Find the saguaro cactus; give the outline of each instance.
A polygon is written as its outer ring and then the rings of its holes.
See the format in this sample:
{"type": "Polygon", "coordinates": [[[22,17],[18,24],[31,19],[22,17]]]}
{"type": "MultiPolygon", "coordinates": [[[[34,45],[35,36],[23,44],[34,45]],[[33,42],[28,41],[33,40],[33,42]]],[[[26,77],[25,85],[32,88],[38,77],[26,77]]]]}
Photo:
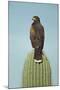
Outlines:
{"type": "Polygon", "coordinates": [[[51,70],[49,62],[46,56],[43,54],[42,57],[43,62],[41,63],[40,64],[35,62],[33,58],[33,53],[30,53],[27,57],[27,58],[24,65],[23,76],[23,86],[21,87],[35,87],[46,86],[50,86],[51,84],[51,70]]]}

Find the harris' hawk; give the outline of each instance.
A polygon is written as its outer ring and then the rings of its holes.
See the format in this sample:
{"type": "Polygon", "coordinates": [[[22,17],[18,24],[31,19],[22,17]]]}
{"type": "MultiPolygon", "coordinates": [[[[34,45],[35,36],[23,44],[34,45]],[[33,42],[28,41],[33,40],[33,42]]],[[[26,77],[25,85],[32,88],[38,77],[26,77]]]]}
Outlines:
{"type": "Polygon", "coordinates": [[[40,18],[37,16],[33,16],[32,21],[33,19],[33,22],[31,26],[30,33],[30,38],[32,46],[34,49],[34,58],[35,62],[40,62],[38,63],[42,62],[42,51],[44,44],[44,28],[40,21],[40,18]]]}

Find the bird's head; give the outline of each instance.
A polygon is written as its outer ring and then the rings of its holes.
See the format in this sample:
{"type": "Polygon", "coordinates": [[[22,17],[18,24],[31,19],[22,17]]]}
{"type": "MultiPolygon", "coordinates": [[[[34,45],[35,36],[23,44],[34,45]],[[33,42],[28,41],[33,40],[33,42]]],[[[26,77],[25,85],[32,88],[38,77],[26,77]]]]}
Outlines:
{"type": "Polygon", "coordinates": [[[37,16],[33,16],[32,20],[35,22],[39,22],[40,24],[40,18],[37,16]]]}

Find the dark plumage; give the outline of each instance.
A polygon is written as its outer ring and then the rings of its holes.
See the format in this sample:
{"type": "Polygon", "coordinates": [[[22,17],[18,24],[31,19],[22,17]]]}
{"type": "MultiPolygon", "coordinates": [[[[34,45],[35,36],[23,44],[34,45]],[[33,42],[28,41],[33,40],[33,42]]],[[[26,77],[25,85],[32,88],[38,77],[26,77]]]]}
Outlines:
{"type": "Polygon", "coordinates": [[[34,55],[34,59],[40,60],[41,58],[42,60],[42,51],[44,44],[44,28],[40,22],[40,18],[37,16],[35,16],[32,18],[33,22],[31,26],[30,33],[30,38],[32,45],[32,46],[34,49],[35,50],[34,55]]]}

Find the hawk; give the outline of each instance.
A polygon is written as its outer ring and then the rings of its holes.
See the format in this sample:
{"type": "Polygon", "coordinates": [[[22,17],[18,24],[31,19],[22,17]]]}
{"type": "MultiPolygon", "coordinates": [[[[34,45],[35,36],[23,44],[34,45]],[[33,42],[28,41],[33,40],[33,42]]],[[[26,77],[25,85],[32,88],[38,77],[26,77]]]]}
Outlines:
{"type": "Polygon", "coordinates": [[[34,58],[35,62],[42,62],[42,52],[44,44],[44,28],[40,21],[40,18],[37,16],[33,16],[32,21],[33,19],[33,22],[31,26],[30,33],[30,38],[32,46],[34,49],[34,58]]]}

